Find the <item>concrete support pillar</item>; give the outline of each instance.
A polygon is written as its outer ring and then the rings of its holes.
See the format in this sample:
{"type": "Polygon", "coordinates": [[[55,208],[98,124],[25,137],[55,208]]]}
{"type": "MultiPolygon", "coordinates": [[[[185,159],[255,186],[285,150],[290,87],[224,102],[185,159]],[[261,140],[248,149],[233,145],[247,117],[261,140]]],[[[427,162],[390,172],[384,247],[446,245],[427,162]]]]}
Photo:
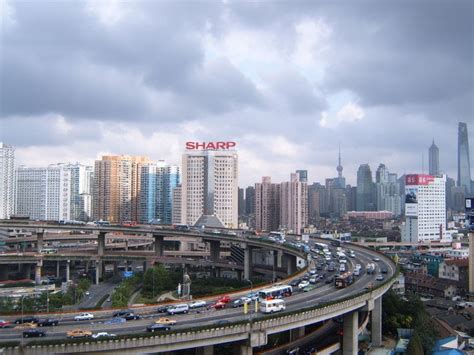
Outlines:
{"type": "Polygon", "coordinates": [[[373,346],[378,347],[382,346],[382,296],[374,300],[374,307],[371,314],[371,338],[373,346]]]}
{"type": "Polygon", "coordinates": [[[220,242],[218,241],[211,241],[210,244],[210,257],[211,261],[215,262],[219,261],[220,257],[220,242]]]}
{"type": "Polygon", "coordinates": [[[250,280],[251,278],[252,262],[252,249],[248,244],[244,250],[244,279],[246,280],[250,280]]]}
{"type": "Polygon", "coordinates": [[[303,326],[301,327],[295,328],[290,330],[290,342],[292,342],[296,340],[305,336],[305,327],[303,326]]]}
{"type": "Polygon", "coordinates": [[[114,276],[117,276],[118,274],[118,263],[116,260],[113,264],[113,270],[114,276]]]}
{"type": "Polygon", "coordinates": [[[102,231],[100,231],[98,235],[98,256],[102,256],[104,255],[105,245],[105,240],[106,232],[102,231]]]}
{"type": "Polygon", "coordinates": [[[85,263],[85,272],[88,273],[89,271],[89,267],[90,263],[89,260],[86,260],[85,263]]]}
{"type": "Polygon", "coordinates": [[[66,282],[69,282],[70,280],[70,260],[67,260],[66,265],[66,282]]]}
{"type": "Polygon", "coordinates": [[[163,251],[164,237],[160,235],[153,234],[154,240],[154,247],[155,255],[158,256],[163,256],[163,251]]]}
{"type": "Polygon", "coordinates": [[[282,264],[283,252],[281,251],[273,251],[274,258],[273,263],[274,268],[282,268],[282,264]]]}
{"type": "Polygon", "coordinates": [[[241,345],[240,348],[240,355],[251,355],[253,354],[253,350],[251,346],[247,345],[241,345]]]}
{"type": "Polygon", "coordinates": [[[96,272],[95,283],[99,285],[100,279],[102,276],[102,263],[100,260],[96,262],[96,272]]]}
{"type": "Polygon", "coordinates": [[[148,264],[147,261],[144,261],[143,264],[143,273],[145,273],[146,272],[148,268],[148,264]]]}
{"type": "Polygon", "coordinates": [[[35,266],[35,283],[36,285],[40,285],[41,283],[41,276],[42,266],[42,262],[38,262],[35,266]]]}
{"type": "Polygon", "coordinates": [[[201,348],[196,348],[196,355],[213,355],[214,353],[214,349],[213,345],[208,345],[210,346],[199,347],[201,348]]]}
{"type": "Polygon", "coordinates": [[[296,256],[290,255],[286,255],[286,262],[287,270],[287,274],[290,275],[296,272],[296,256]]]}
{"type": "Polygon", "coordinates": [[[29,279],[31,276],[31,264],[22,264],[23,276],[25,278],[29,279]]]}
{"type": "Polygon", "coordinates": [[[59,278],[60,276],[60,261],[57,261],[56,264],[56,278],[59,278]]]}
{"type": "Polygon", "coordinates": [[[344,314],[343,323],[343,350],[342,355],[356,355],[358,352],[358,312],[356,311],[344,314]]]}
{"type": "Polygon", "coordinates": [[[37,240],[37,251],[39,252],[43,249],[44,231],[43,229],[38,229],[36,230],[37,240]]]}

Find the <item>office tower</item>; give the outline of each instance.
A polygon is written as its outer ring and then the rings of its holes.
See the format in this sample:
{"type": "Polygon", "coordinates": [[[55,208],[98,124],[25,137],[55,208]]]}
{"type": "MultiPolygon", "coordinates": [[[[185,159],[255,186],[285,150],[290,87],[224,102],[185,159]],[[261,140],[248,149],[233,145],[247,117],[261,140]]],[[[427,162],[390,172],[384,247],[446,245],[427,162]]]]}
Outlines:
{"type": "Polygon", "coordinates": [[[202,151],[190,151],[184,154],[182,160],[182,222],[190,225],[201,224],[207,224],[207,221],[212,221],[228,228],[238,228],[238,154],[234,151],[216,151],[204,150],[202,151]]]}
{"type": "Polygon", "coordinates": [[[299,179],[302,183],[303,182],[307,183],[308,181],[308,174],[307,170],[296,170],[296,173],[299,174],[299,179]]]}
{"type": "Polygon", "coordinates": [[[357,187],[355,186],[347,185],[346,188],[346,197],[347,207],[347,211],[355,211],[357,208],[357,187]]]}
{"type": "Polygon", "coordinates": [[[92,197],[91,199],[92,190],[93,168],[90,166],[86,166],[79,163],[68,164],[63,167],[70,170],[71,178],[71,195],[70,200],[71,206],[70,211],[70,216],[72,220],[88,221],[91,217],[91,205],[92,197]]]}
{"type": "Polygon", "coordinates": [[[316,223],[320,218],[323,213],[327,213],[327,208],[323,205],[325,200],[325,187],[319,183],[314,183],[308,186],[308,217],[309,223],[316,223]]]}
{"type": "Polygon", "coordinates": [[[347,212],[346,189],[345,187],[340,187],[340,182],[339,178],[325,179],[325,197],[327,205],[328,206],[327,211],[330,217],[339,217],[343,216],[347,212]]]}
{"type": "Polygon", "coordinates": [[[397,176],[397,174],[391,174],[384,164],[380,164],[376,172],[376,203],[378,211],[390,211],[396,216],[401,216],[401,205],[400,188],[397,176]]]}
{"type": "Polygon", "coordinates": [[[93,216],[95,220],[106,220],[113,223],[118,223],[126,221],[138,221],[139,203],[139,194],[141,182],[141,170],[143,166],[152,163],[147,157],[122,155],[123,156],[103,156],[101,160],[95,160],[93,195],[93,216]]]}
{"type": "Polygon", "coordinates": [[[47,220],[71,220],[71,170],[63,164],[56,165],[51,165],[45,168],[39,168],[19,167],[16,171],[16,200],[15,213],[28,216],[32,219],[47,220]]]}
{"type": "Polygon", "coordinates": [[[439,163],[439,150],[434,141],[434,139],[429,149],[429,174],[432,175],[436,176],[440,174],[439,163]]]}
{"type": "Polygon", "coordinates": [[[469,146],[467,124],[459,121],[458,132],[458,175],[457,186],[463,187],[467,196],[471,196],[471,182],[470,163],[469,146]]]}
{"type": "Polygon", "coordinates": [[[415,175],[406,175],[405,190],[405,214],[406,218],[405,227],[402,231],[402,241],[407,242],[420,242],[437,240],[441,240],[445,234],[446,230],[446,207],[445,195],[446,175],[436,177],[431,175],[413,174],[415,175]]]}
{"type": "Polygon", "coordinates": [[[455,180],[449,177],[447,177],[446,184],[446,206],[447,210],[452,210],[454,209],[453,190],[456,186],[455,180]]]}
{"type": "Polygon", "coordinates": [[[8,219],[14,212],[15,186],[15,180],[14,161],[15,149],[12,147],[0,142],[0,219],[8,219]]]}
{"type": "Polygon", "coordinates": [[[300,181],[298,173],[292,173],[290,176],[290,181],[281,183],[280,206],[280,215],[281,227],[286,229],[290,232],[299,234],[307,224],[308,220],[308,200],[307,183],[300,181]]]}
{"type": "Polygon", "coordinates": [[[174,188],[172,194],[172,224],[180,224],[182,219],[181,215],[181,211],[182,199],[181,201],[182,193],[181,184],[180,184],[174,188]]]}
{"type": "Polygon", "coordinates": [[[255,183],[255,228],[259,231],[269,231],[278,230],[280,226],[280,184],[272,183],[270,177],[262,177],[262,183],[255,183]]]}
{"type": "Polygon", "coordinates": [[[245,206],[246,208],[245,202],[245,198],[244,194],[245,190],[243,188],[239,188],[238,191],[238,215],[240,220],[245,214],[245,206]]]}
{"type": "Polygon", "coordinates": [[[245,191],[245,214],[247,215],[251,215],[255,214],[255,188],[252,186],[248,186],[245,191]]]}
{"type": "Polygon", "coordinates": [[[375,193],[375,187],[372,179],[372,175],[370,167],[368,164],[362,164],[359,168],[357,174],[357,211],[372,211],[376,210],[375,193]]]}
{"type": "Polygon", "coordinates": [[[140,181],[139,204],[140,207],[138,220],[142,223],[149,223],[172,224],[172,216],[173,198],[172,194],[174,189],[180,184],[180,174],[178,166],[170,165],[162,161],[155,163],[144,164],[141,168],[140,175],[141,183],[140,181]]]}

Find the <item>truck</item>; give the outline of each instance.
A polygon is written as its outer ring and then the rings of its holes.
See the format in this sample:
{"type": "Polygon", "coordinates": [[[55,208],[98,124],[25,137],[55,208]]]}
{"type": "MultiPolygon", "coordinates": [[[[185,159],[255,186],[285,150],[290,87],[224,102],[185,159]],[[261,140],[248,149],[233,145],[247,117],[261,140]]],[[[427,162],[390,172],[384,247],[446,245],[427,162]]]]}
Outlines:
{"type": "Polygon", "coordinates": [[[374,274],[376,269],[375,264],[373,263],[368,263],[366,267],[367,274],[374,274]]]}

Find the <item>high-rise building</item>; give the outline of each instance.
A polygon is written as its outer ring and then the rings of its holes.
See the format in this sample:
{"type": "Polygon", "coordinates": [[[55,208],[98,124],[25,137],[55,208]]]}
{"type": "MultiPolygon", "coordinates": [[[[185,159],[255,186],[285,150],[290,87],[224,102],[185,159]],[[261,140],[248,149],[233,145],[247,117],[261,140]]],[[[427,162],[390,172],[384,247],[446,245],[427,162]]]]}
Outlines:
{"type": "Polygon", "coordinates": [[[248,186],[245,191],[245,214],[247,215],[251,215],[255,214],[255,188],[252,186],[248,186]]]}
{"type": "Polygon", "coordinates": [[[259,231],[267,231],[278,230],[280,226],[280,184],[272,183],[270,177],[262,177],[262,183],[255,183],[255,228],[259,231]]]}
{"type": "Polygon", "coordinates": [[[0,219],[8,219],[14,212],[15,186],[15,181],[14,160],[15,150],[13,147],[0,142],[0,219]]]}
{"type": "Polygon", "coordinates": [[[45,168],[31,168],[23,166],[19,167],[16,171],[16,196],[15,213],[28,216],[32,219],[49,220],[71,220],[71,171],[65,164],[58,164],[56,165],[51,165],[45,168]]]}
{"type": "Polygon", "coordinates": [[[307,183],[300,181],[298,173],[292,173],[290,176],[290,181],[281,183],[280,205],[281,207],[280,211],[281,227],[286,229],[290,232],[299,234],[308,222],[308,200],[307,183]]]}
{"type": "Polygon", "coordinates": [[[234,151],[217,151],[205,150],[203,151],[190,151],[184,154],[182,160],[182,222],[191,225],[195,225],[201,217],[213,216],[224,226],[228,228],[238,228],[238,154],[234,151]]]}
{"type": "Polygon", "coordinates": [[[405,211],[406,221],[402,233],[402,241],[415,243],[420,242],[438,240],[442,240],[446,232],[446,206],[445,195],[446,175],[437,176],[418,174],[406,175],[405,190],[405,211]]]}
{"type": "Polygon", "coordinates": [[[299,181],[307,183],[308,181],[308,171],[306,170],[296,170],[296,172],[299,176],[299,181]]]}
{"type": "Polygon", "coordinates": [[[182,191],[181,184],[180,184],[174,188],[172,192],[172,224],[180,224],[182,219],[181,214],[181,209],[182,201],[181,199],[182,195],[182,191]]]}
{"type": "Polygon", "coordinates": [[[378,211],[390,211],[396,216],[401,216],[401,207],[400,186],[398,181],[397,174],[390,173],[386,166],[384,164],[380,164],[376,172],[376,203],[378,211]]]}
{"type": "Polygon", "coordinates": [[[432,175],[436,176],[440,174],[439,163],[439,150],[434,141],[434,139],[429,149],[429,174],[432,175]]]}
{"type": "Polygon", "coordinates": [[[145,164],[141,167],[140,178],[141,179],[139,197],[139,203],[140,207],[138,220],[142,223],[149,223],[151,220],[154,223],[166,224],[168,225],[172,223],[172,198],[173,189],[177,187],[180,183],[180,174],[178,166],[170,165],[161,160],[161,162],[145,164]]]}
{"type": "Polygon", "coordinates": [[[244,196],[245,191],[243,188],[239,188],[238,191],[238,215],[240,220],[245,214],[245,206],[246,208],[245,201],[245,194],[244,196]]]}
{"type": "Polygon", "coordinates": [[[458,132],[458,175],[457,186],[463,187],[467,196],[471,196],[471,182],[470,159],[469,146],[467,124],[459,121],[458,132]]]}
{"type": "Polygon", "coordinates": [[[357,211],[372,211],[376,210],[375,191],[375,187],[373,182],[371,170],[369,164],[362,164],[359,168],[357,174],[357,211]]]}
{"type": "Polygon", "coordinates": [[[322,214],[327,213],[327,209],[324,203],[326,198],[325,195],[326,191],[325,187],[319,183],[314,183],[308,186],[308,217],[309,223],[316,223],[320,218],[322,214]]]}
{"type": "Polygon", "coordinates": [[[71,211],[70,215],[72,220],[88,221],[91,217],[91,211],[93,175],[93,168],[90,166],[86,166],[79,163],[69,164],[64,166],[65,169],[69,169],[71,174],[71,211]]]}
{"type": "Polygon", "coordinates": [[[141,170],[143,166],[153,163],[147,157],[139,156],[124,156],[103,156],[101,160],[95,160],[93,195],[93,216],[95,220],[106,220],[113,223],[118,223],[126,221],[138,221],[139,209],[139,196],[141,181],[141,170]]]}

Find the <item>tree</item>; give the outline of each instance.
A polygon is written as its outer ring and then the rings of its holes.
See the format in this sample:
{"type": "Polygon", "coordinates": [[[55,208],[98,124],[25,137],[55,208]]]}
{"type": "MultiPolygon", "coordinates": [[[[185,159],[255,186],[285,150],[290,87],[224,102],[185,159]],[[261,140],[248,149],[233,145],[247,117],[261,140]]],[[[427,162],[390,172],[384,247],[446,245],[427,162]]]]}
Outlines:
{"type": "Polygon", "coordinates": [[[407,353],[411,355],[424,355],[424,352],[420,337],[419,336],[417,332],[414,332],[410,341],[407,348],[407,353]]]}
{"type": "Polygon", "coordinates": [[[173,290],[176,285],[174,285],[169,273],[162,265],[156,265],[152,268],[148,269],[145,273],[143,280],[143,295],[149,298],[155,298],[159,294],[165,291],[173,290]]]}

